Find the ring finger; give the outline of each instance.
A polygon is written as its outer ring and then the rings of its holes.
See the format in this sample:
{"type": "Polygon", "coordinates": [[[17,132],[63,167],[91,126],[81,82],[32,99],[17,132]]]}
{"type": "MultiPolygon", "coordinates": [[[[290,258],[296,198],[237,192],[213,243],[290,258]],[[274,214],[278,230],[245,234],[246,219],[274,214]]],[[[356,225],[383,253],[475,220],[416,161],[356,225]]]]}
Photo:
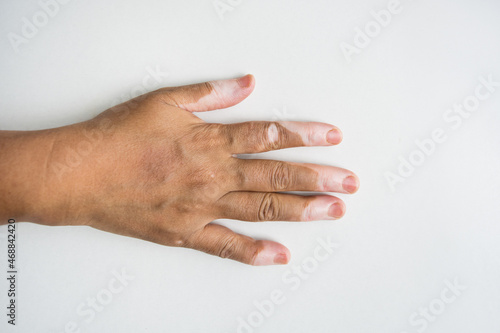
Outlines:
{"type": "Polygon", "coordinates": [[[357,176],[350,171],[342,168],[314,164],[289,162],[270,160],[247,160],[239,159],[236,164],[240,181],[236,190],[245,191],[277,192],[282,191],[311,191],[324,192],[355,193],[359,186],[359,181],[357,176]]]}

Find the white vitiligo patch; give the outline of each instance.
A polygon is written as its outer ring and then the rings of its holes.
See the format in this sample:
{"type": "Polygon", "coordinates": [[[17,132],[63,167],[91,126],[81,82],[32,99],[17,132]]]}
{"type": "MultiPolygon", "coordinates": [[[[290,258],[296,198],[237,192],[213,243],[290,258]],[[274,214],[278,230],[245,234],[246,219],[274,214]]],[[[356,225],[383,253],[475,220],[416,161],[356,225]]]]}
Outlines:
{"type": "Polygon", "coordinates": [[[330,145],[326,139],[327,132],[333,128],[331,125],[323,123],[315,122],[305,122],[281,121],[278,123],[288,130],[301,136],[302,140],[306,146],[321,146],[330,145]]]}
{"type": "Polygon", "coordinates": [[[279,134],[277,126],[275,124],[271,124],[268,129],[268,139],[270,143],[275,143],[278,139],[279,134]]]}
{"type": "Polygon", "coordinates": [[[343,183],[344,179],[350,176],[356,177],[353,173],[348,170],[342,168],[330,166],[322,165],[307,164],[308,167],[317,173],[317,187],[318,191],[323,192],[332,192],[347,193],[343,188],[343,183]]]}
{"type": "Polygon", "coordinates": [[[239,85],[237,79],[231,79],[227,80],[211,81],[209,83],[212,87],[211,93],[201,98],[196,102],[189,103],[185,104],[179,104],[179,108],[180,107],[188,111],[194,112],[209,109],[215,109],[222,108],[226,104],[238,99],[241,93],[242,89],[239,85]]]}
{"type": "Polygon", "coordinates": [[[328,212],[330,205],[334,203],[331,198],[325,197],[318,197],[318,198],[308,204],[308,205],[304,210],[301,217],[301,221],[327,220],[332,220],[336,218],[329,216],[328,212]]]}

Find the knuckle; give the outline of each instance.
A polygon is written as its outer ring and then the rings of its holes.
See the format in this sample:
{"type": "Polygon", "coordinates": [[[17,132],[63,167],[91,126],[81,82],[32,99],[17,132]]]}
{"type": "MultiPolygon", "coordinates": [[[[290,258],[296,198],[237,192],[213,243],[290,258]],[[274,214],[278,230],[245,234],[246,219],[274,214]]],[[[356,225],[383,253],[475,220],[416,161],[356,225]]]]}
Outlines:
{"type": "Polygon", "coordinates": [[[230,169],[232,183],[239,188],[244,188],[249,181],[247,174],[244,169],[243,169],[239,167],[235,167],[230,169]]]}
{"type": "Polygon", "coordinates": [[[216,173],[216,169],[209,166],[197,165],[187,168],[187,169],[184,175],[186,177],[185,184],[189,186],[189,188],[194,189],[198,189],[205,188],[215,181],[216,173]]]}
{"type": "Polygon", "coordinates": [[[292,178],[290,166],[285,162],[278,161],[272,169],[270,177],[271,184],[271,188],[276,191],[280,191],[285,190],[289,188],[292,182],[292,178]]]}
{"type": "Polygon", "coordinates": [[[261,138],[264,138],[263,143],[264,150],[275,150],[281,148],[279,147],[284,147],[287,140],[288,134],[285,128],[278,122],[268,122],[264,127],[264,132],[261,138]]]}
{"type": "Polygon", "coordinates": [[[225,141],[224,143],[226,147],[230,148],[234,146],[235,144],[236,139],[235,134],[235,128],[231,125],[233,124],[217,124],[219,127],[219,136],[225,141]]]}
{"type": "Polygon", "coordinates": [[[237,240],[233,237],[228,237],[223,240],[221,245],[219,248],[217,255],[222,258],[232,258],[236,252],[237,250],[237,240]]]}
{"type": "Polygon", "coordinates": [[[225,130],[223,124],[213,123],[200,123],[195,125],[191,138],[195,143],[202,145],[208,149],[219,149],[222,147],[227,146],[227,135],[225,135],[225,130]]]}
{"type": "Polygon", "coordinates": [[[277,196],[273,193],[266,193],[262,198],[258,211],[258,215],[257,220],[260,221],[273,221],[278,220],[281,213],[281,205],[277,196]]]}

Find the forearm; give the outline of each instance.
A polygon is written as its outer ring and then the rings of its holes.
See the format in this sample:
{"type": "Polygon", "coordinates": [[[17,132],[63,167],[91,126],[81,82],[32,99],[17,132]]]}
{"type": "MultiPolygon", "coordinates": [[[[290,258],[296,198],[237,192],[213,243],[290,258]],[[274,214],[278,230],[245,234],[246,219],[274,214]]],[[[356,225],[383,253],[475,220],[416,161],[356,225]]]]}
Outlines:
{"type": "Polygon", "coordinates": [[[55,184],[50,184],[52,178],[49,174],[53,147],[56,140],[55,130],[43,130],[41,131],[0,131],[0,224],[6,224],[11,217],[17,221],[27,221],[47,224],[48,219],[54,214],[50,203],[53,198],[55,184]]]}

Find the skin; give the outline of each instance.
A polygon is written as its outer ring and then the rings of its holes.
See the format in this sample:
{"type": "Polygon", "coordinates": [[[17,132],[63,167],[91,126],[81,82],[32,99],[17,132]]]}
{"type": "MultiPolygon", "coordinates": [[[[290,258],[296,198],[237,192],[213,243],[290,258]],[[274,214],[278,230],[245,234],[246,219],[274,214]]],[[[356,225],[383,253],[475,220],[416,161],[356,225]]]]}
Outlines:
{"type": "Polygon", "coordinates": [[[290,250],[277,242],[255,239],[234,232],[211,221],[223,218],[247,221],[295,221],[336,220],[345,214],[345,205],[340,199],[329,195],[302,196],[283,192],[300,191],[355,193],[359,186],[358,177],[350,171],[337,167],[267,160],[238,159],[238,154],[254,153],[299,146],[331,146],[341,143],[342,133],[334,125],[314,122],[248,122],[232,124],[206,123],[192,113],[226,108],[238,104],[252,92],[255,84],[254,76],[247,75],[239,78],[157,90],[105,111],[89,121],[58,128],[38,131],[0,131],[0,194],[0,223],[6,224],[9,218],[52,226],[61,225],[87,225],[101,230],[170,246],[186,247],[253,265],[286,264],[290,259],[290,250]]]}

